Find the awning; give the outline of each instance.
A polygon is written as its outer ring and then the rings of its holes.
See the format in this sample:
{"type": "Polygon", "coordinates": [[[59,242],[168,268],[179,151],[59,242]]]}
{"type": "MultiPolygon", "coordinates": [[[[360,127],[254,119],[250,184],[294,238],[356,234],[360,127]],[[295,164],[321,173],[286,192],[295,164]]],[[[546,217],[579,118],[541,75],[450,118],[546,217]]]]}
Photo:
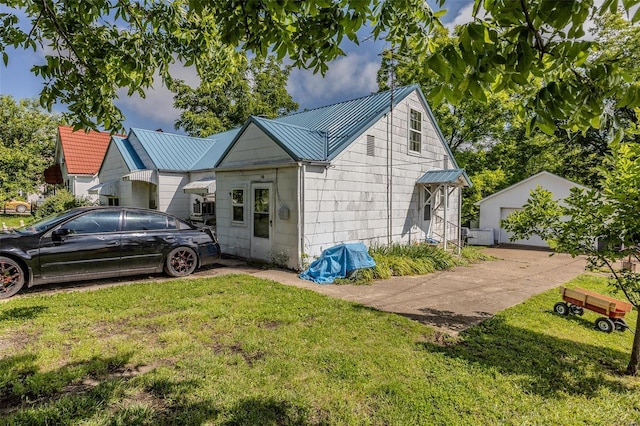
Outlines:
{"type": "Polygon", "coordinates": [[[445,184],[458,187],[471,187],[472,184],[464,169],[452,169],[448,170],[435,170],[427,172],[417,180],[416,184],[445,184]]]}
{"type": "Polygon", "coordinates": [[[118,180],[112,180],[94,186],[88,189],[88,193],[106,196],[114,196],[114,197],[118,195],[118,180]]]}
{"type": "Polygon", "coordinates": [[[158,184],[157,174],[156,170],[136,170],[122,177],[123,180],[128,181],[140,181],[150,183],[156,185],[158,184]]]}
{"type": "Polygon", "coordinates": [[[201,195],[206,196],[204,195],[215,194],[216,186],[216,182],[215,178],[207,177],[209,178],[203,178],[193,182],[188,183],[183,187],[184,193],[189,193],[201,195]]]}
{"type": "Polygon", "coordinates": [[[61,170],[60,164],[53,164],[55,165],[49,167],[49,168],[45,169],[44,174],[45,182],[48,184],[63,184],[63,178],[61,170]]]}

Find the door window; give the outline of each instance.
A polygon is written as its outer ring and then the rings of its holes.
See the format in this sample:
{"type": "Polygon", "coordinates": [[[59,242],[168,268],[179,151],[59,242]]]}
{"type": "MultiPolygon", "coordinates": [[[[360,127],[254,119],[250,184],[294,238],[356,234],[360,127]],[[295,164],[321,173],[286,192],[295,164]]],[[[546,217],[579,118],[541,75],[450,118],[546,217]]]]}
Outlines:
{"type": "Polygon", "coordinates": [[[253,215],[254,225],[254,232],[253,233],[254,237],[263,238],[269,238],[270,224],[270,190],[267,188],[254,188],[254,211],[253,215]]]}
{"type": "Polygon", "coordinates": [[[173,218],[162,214],[136,211],[126,211],[125,217],[125,221],[123,229],[125,231],[138,231],[157,230],[176,229],[176,224],[173,218]]]}
{"type": "Polygon", "coordinates": [[[62,228],[69,230],[71,234],[86,234],[97,233],[114,232],[118,231],[119,227],[120,211],[116,210],[100,210],[96,211],[90,212],[74,219],[62,225],[62,228]]]}

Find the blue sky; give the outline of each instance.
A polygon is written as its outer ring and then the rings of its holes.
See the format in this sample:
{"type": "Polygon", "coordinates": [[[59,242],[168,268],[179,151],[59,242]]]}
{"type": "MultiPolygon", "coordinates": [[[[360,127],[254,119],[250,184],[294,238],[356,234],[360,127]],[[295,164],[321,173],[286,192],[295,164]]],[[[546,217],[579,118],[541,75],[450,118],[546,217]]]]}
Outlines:
{"type": "MultiPolygon", "coordinates": [[[[329,64],[329,70],[324,77],[306,70],[294,69],[290,76],[287,88],[295,102],[299,103],[301,109],[317,107],[367,95],[377,90],[376,75],[380,62],[379,54],[386,47],[383,41],[366,40],[358,46],[347,41],[342,47],[348,55],[337,59],[329,64]]],[[[180,112],[174,109],[171,92],[159,84],[151,91],[147,92],[147,98],[121,96],[117,103],[127,118],[123,124],[127,130],[132,127],[151,129],[162,129],[167,132],[182,133],[174,129],[174,123],[180,112]]],[[[15,98],[32,98],[38,95],[42,87],[43,81],[31,72],[31,67],[44,61],[42,52],[7,49],[10,57],[8,66],[0,65],[0,93],[11,95],[15,98]]],[[[446,5],[448,12],[443,21],[451,26],[468,21],[470,17],[471,0],[447,0],[446,5]]],[[[175,65],[173,74],[196,86],[198,80],[194,70],[175,65]]],[[[54,111],[64,111],[64,105],[55,105],[54,111]]]]}

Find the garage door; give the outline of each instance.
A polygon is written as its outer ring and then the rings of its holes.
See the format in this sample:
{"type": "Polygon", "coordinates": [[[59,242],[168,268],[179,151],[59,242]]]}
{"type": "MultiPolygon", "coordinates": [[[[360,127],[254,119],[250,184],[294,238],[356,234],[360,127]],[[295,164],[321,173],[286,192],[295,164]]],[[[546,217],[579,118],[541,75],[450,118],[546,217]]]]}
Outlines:
{"type": "MultiPolygon", "coordinates": [[[[514,244],[534,246],[543,247],[548,247],[548,244],[536,235],[527,240],[520,240],[510,241],[509,237],[513,234],[503,229],[500,229],[500,234],[498,238],[499,242],[502,243],[514,244]]],[[[501,220],[506,218],[513,212],[521,210],[520,208],[509,208],[501,207],[501,220]]]]}

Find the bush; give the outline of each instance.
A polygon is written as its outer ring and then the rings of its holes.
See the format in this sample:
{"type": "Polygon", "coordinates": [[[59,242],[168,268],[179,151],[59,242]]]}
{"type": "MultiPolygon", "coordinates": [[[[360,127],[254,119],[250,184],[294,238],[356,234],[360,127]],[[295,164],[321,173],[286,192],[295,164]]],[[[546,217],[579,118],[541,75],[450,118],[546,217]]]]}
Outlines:
{"type": "Polygon", "coordinates": [[[458,266],[466,265],[480,261],[494,259],[490,256],[483,254],[480,248],[472,247],[464,247],[459,257],[436,246],[425,244],[419,244],[405,245],[395,244],[390,246],[382,246],[369,248],[369,253],[377,264],[374,268],[362,269],[356,271],[348,278],[336,280],[335,284],[369,284],[378,279],[386,279],[392,276],[425,275],[440,270],[446,270],[458,266]]]}
{"type": "Polygon", "coordinates": [[[77,207],[92,205],[94,203],[90,200],[85,198],[77,198],[67,190],[58,190],[56,194],[47,198],[38,208],[35,215],[36,219],[41,219],[52,214],[62,212],[77,207]]]}

